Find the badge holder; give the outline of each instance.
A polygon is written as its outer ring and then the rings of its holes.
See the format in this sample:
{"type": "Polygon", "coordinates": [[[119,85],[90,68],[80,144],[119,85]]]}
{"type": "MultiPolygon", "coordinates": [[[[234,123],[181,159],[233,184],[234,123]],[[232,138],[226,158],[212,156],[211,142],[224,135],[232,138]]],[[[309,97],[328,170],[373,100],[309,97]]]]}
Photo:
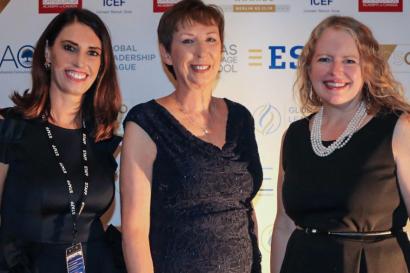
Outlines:
{"type": "Polygon", "coordinates": [[[81,243],[78,243],[66,249],[66,255],[67,273],[86,273],[85,270],[85,265],[83,252],[82,248],[81,243]]]}
{"type": "Polygon", "coordinates": [[[84,208],[88,191],[88,186],[89,176],[87,160],[87,134],[84,121],[83,120],[82,133],[82,140],[81,145],[82,155],[82,163],[84,171],[84,186],[81,200],[77,201],[81,204],[78,214],[76,210],[76,205],[73,197],[74,193],[67,170],[63,163],[56,144],[54,140],[52,131],[48,124],[47,118],[44,113],[42,117],[44,121],[44,126],[49,143],[55,156],[57,162],[61,169],[67,183],[69,204],[69,210],[71,213],[73,224],[73,244],[66,249],[66,259],[67,273],[86,273],[85,268],[84,254],[83,252],[81,243],[76,243],[76,236],[78,231],[76,226],[77,220],[84,208]]]}

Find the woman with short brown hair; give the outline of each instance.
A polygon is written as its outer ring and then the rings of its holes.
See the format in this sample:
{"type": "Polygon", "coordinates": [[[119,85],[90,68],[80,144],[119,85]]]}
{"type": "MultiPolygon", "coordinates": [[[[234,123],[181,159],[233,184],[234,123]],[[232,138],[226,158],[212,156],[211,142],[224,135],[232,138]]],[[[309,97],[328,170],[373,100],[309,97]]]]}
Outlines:
{"type": "Polygon", "coordinates": [[[216,98],[212,94],[220,68],[223,40],[223,15],[216,6],[206,5],[200,0],[182,0],[163,15],[158,26],[158,32],[162,61],[168,68],[175,80],[175,90],[170,95],[132,107],[126,118],[120,178],[121,184],[123,244],[128,273],[260,273],[260,254],[257,243],[257,232],[252,201],[262,183],[262,171],[255,139],[253,119],[248,110],[238,103],[226,99],[216,98]]]}

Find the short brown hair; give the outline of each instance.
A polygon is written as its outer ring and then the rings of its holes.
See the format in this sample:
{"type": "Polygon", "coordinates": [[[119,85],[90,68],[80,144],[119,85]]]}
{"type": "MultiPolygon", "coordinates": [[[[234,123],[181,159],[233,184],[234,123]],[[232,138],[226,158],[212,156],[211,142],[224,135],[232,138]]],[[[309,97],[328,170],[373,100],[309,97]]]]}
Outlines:
{"type": "MultiPolygon", "coordinates": [[[[206,5],[200,0],[182,0],[166,11],[160,19],[157,31],[159,43],[163,45],[167,52],[170,52],[174,33],[178,31],[178,27],[185,24],[191,24],[195,22],[206,25],[217,25],[219,30],[219,34],[222,46],[224,41],[224,18],[222,10],[217,5],[206,5]]],[[[173,67],[170,65],[165,65],[174,78],[176,77],[173,67]]]]}
{"type": "Polygon", "coordinates": [[[364,80],[363,95],[369,113],[373,114],[377,112],[382,108],[392,111],[399,111],[410,112],[410,106],[406,101],[403,95],[403,88],[394,78],[387,63],[379,44],[374,37],[371,30],[365,25],[352,17],[342,16],[330,16],[321,21],[313,30],[308,41],[305,45],[299,58],[297,73],[297,78],[295,84],[295,90],[298,94],[299,100],[304,113],[309,114],[318,110],[322,103],[319,98],[312,89],[312,85],[309,78],[309,70],[316,47],[318,41],[325,30],[331,28],[343,30],[350,34],[354,40],[359,51],[361,63],[361,68],[364,80]]]}
{"type": "Polygon", "coordinates": [[[21,112],[25,118],[35,118],[39,117],[43,114],[50,115],[50,109],[49,93],[50,83],[50,71],[45,68],[45,48],[54,44],[55,40],[64,27],[73,23],[78,22],[91,28],[100,40],[102,45],[101,65],[96,79],[88,91],[85,93],[81,107],[82,115],[89,127],[92,128],[92,134],[97,141],[110,137],[118,127],[118,122],[117,120],[121,105],[121,97],[116,72],[115,63],[110,36],[108,31],[102,20],[95,14],[89,10],[72,8],[74,9],[67,9],[58,15],[51,21],[42,34],[37,42],[33,57],[31,73],[32,77],[32,86],[31,91],[27,90],[21,95],[16,92],[10,97],[15,104],[17,111],[21,112]]]}

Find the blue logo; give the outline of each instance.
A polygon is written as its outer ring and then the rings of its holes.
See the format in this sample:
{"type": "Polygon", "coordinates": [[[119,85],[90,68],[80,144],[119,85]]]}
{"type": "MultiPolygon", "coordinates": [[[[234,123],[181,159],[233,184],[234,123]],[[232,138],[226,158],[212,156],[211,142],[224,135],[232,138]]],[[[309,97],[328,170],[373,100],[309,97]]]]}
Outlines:
{"type": "Polygon", "coordinates": [[[267,104],[260,106],[254,111],[255,123],[255,130],[263,135],[269,135],[277,131],[280,126],[281,122],[281,115],[277,108],[273,106],[270,104],[267,104]]]}
{"type": "Polygon", "coordinates": [[[304,12],[311,13],[340,13],[340,9],[335,5],[336,0],[307,0],[305,5],[309,5],[309,8],[305,8],[304,12]]]}
{"type": "Polygon", "coordinates": [[[269,46],[270,54],[271,58],[270,59],[270,64],[269,69],[285,69],[289,68],[292,69],[296,69],[297,67],[297,59],[298,59],[303,48],[303,46],[297,45],[289,48],[285,46],[279,45],[281,46],[269,46]],[[291,60],[287,60],[283,57],[289,57],[287,58],[291,60]]]}
{"type": "Polygon", "coordinates": [[[25,68],[31,68],[32,66],[32,60],[34,51],[34,47],[33,47],[29,45],[24,45],[26,46],[21,47],[18,52],[18,61],[21,66],[25,68]]]}
{"type": "Polygon", "coordinates": [[[102,0],[102,5],[101,9],[97,10],[96,11],[97,14],[109,14],[117,16],[128,15],[133,13],[133,9],[131,9],[127,8],[128,4],[128,0],[102,0]]]}
{"type": "Polygon", "coordinates": [[[32,62],[34,50],[34,47],[30,45],[24,45],[19,48],[15,48],[9,45],[7,45],[4,50],[0,50],[0,73],[12,73],[14,72],[19,73],[22,69],[24,73],[25,72],[32,67],[32,62]]]}
{"type": "Polygon", "coordinates": [[[310,0],[310,5],[313,6],[330,6],[333,2],[335,0],[310,0]]]}
{"type": "Polygon", "coordinates": [[[119,7],[123,6],[126,2],[125,0],[103,0],[103,6],[106,7],[104,6],[113,7],[119,7]]]}

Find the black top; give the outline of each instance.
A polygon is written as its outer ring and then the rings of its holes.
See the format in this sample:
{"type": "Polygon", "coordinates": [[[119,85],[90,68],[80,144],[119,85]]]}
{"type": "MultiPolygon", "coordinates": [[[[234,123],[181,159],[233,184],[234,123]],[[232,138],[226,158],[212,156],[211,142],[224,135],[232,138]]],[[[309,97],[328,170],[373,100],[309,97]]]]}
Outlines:
{"type": "MultiPolygon", "coordinates": [[[[9,165],[2,198],[1,215],[1,224],[2,254],[7,260],[11,259],[7,249],[9,244],[24,245],[24,255],[28,255],[30,260],[34,260],[31,252],[33,245],[61,245],[60,267],[65,270],[64,250],[72,241],[72,219],[68,204],[68,189],[63,175],[47,139],[43,123],[40,119],[25,120],[10,111],[6,112],[5,120],[0,120],[0,161],[9,165]]],[[[104,231],[99,218],[108,208],[113,200],[114,194],[114,176],[117,166],[113,153],[122,138],[114,137],[109,139],[95,143],[94,139],[88,138],[88,160],[90,176],[88,196],[84,210],[78,219],[78,240],[85,243],[104,241],[104,231]]],[[[84,183],[83,172],[81,168],[81,129],[65,129],[50,124],[58,148],[71,180],[76,200],[80,199],[84,183]]],[[[50,272],[53,263],[48,264],[42,269],[35,259],[31,265],[38,272],[50,272]]],[[[86,272],[101,272],[90,269],[86,272]]],[[[93,251],[88,246],[88,251],[93,251]]]]}
{"type": "Polygon", "coordinates": [[[253,273],[260,272],[260,256],[254,231],[251,216],[253,210],[251,202],[261,185],[262,179],[262,171],[255,139],[253,119],[250,113],[241,105],[225,99],[228,109],[228,118],[226,132],[226,142],[222,149],[200,139],[189,132],[163,107],[154,100],[135,106],[128,114],[124,122],[133,121],[145,130],[157,146],[157,154],[153,168],[151,207],[150,245],[156,273],[177,273],[181,272],[210,273],[253,273]]]}
{"type": "MultiPolygon", "coordinates": [[[[345,146],[326,157],[319,157],[313,152],[310,140],[309,119],[302,119],[291,124],[286,134],[283,151],[283,165],[285,173],[283,185],[283,201],[286,212],[298,226],[330,231],[370,232],[375,231],[400,230],[405,226],[408,216],[398,185],[395,162],[392,151],[392,135],[398,116],[394,114],[384,114],[380,113],[354,134],[350,141],[345,146]]],[[[360,263],[365,263],[369,272],[408,272],[405,258],[410,257],[408,240],[402,232],[396,237],[375,242],[369,241],[365,244],[351,240],[336,239],[331,236],[315,236],[296,231],[290,238],[282,272],[347,272],[359,272],[360,263]]],[[[332,142],[325,142],[326,146],[332,142]]]]}

